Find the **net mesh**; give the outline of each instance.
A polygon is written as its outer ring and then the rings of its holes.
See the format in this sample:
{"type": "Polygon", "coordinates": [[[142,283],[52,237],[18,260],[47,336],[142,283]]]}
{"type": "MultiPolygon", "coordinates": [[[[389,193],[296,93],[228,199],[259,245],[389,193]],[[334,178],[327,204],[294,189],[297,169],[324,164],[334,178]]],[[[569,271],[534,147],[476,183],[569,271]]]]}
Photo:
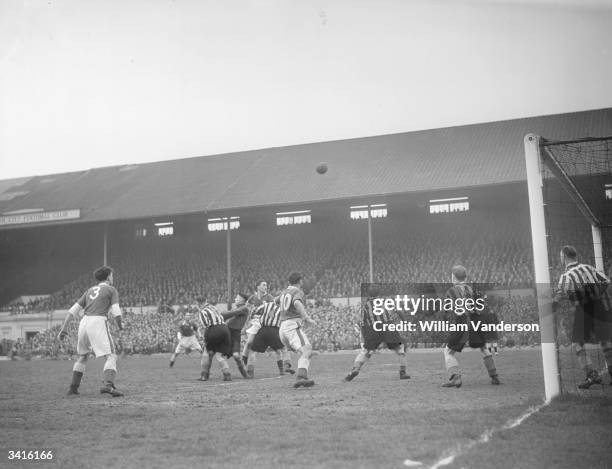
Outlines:
{"type": "MultiPolygon", "coordinates": [[[[559,278],[564,271],[559,254],[561,247],[572,244],[577,250],[580,262],[596,266],[592,225],[600,226],[604,272],[610,277],[612,258],[612,137],[606,138],[567,142],[554,142],[542,141],[540,151],[542,158],[541,168],[551,283],[551,288],[556,291],[559,278]]],[[[571,346],[574,315],[569,301],[563,301],[556,316],[556,332],[562,393],[576,392],[580,383],[585,380],[585,372],[571,346]]],[[[593,343],[586,344],[587,352],[595,369],[599,370],[606,384],[611,383],[600,344],[593,343]]],[[[589,392],[598,389],[604,390],[603,386],[594,386],[589,392]]]]}

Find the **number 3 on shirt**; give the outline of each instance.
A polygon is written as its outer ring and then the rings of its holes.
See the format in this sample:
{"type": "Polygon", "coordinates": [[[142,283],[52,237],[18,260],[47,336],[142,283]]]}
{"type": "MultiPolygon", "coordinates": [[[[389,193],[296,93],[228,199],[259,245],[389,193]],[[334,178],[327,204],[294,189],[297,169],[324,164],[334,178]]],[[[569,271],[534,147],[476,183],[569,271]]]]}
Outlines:
{"type": "Polygon", "coordinates": [[[98,286],[92,288],[93,291],[92,292],[89,296],[89,297],[91,300],[95,300],[98,296],[100,291],[100,287],[98,286]]]}

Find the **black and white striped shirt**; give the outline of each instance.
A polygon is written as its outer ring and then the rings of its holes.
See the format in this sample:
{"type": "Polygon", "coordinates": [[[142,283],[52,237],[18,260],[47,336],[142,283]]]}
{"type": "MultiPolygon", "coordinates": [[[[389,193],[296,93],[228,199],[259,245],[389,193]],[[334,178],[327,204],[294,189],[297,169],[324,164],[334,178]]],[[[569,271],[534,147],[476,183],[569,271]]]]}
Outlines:
{"type": "Polygon", "coordinates": [[[576,304],[583,304],[597,300],[602,300],[609,307],[610,300],[606,291],[611,281],[603,274],[590,265],[574,262],[567,264],[565,273],[560,276],[558,286],[557,299],[561,296],[567,296],[570,300],[576,304]]]}
{"type": "Polygon", "coordinates": [[[262,326],[273,327],[280,327],[280,307],[273,302],[266,302],[257,308],[261,314],[260,321],[262,326]]]}
{"type": "Polygon", "coordinates": [[[212,326],[226,324],[223,317],[216,308],[216,307],[210,304],[206,304],[206,305],[198,311],[198,316],[202,324],[206,328],[212,326]]]}

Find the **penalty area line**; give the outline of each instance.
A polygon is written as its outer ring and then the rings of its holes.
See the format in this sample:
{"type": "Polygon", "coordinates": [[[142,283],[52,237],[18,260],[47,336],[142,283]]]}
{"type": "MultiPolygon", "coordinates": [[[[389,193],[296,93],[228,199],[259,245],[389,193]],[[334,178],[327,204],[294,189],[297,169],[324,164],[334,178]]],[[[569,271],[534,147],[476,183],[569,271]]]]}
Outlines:
{"type": "MultiPolygon", "coordinates": [[[[445,452],[443,456],[427,468],[429,469],[436,469],[453,463],[456,458],[466,453],[473,448],[481,444],[488,443],[494,434],[514,428],[522,424],[527,419],[549,404],[549,402],[544,402],[541,404],[529,407],[524,413],[517,417],[509,420],[503,425],[499,427],[486,429],[478,438],[464,445],[456,447],[451,450],[445,452]]],[[[407,459],[402,463],[407,467],[419,467],[423,465],[423,462],[407,459]]]]}

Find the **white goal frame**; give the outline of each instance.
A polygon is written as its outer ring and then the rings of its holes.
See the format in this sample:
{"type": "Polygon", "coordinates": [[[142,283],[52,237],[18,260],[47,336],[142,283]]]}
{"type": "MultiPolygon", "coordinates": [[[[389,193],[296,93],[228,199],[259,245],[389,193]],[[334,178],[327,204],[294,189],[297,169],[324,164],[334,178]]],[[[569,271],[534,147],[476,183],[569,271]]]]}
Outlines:
{"type": "MultiPolygon", "coordinates": [[[[545,224],[545,205],[543,189],[542,167],[546,166],[573,200],[584,216],[591,223],[595,262],[595,266],[599,271],[604,271],[601,229],[601,224],[564,170],[557,162],[544,144],[544,139],[540,136],[533,134],[529,134],[524,137],[524,142],[528,189],[532,243],[535,279],[541,335],[541,344],[546,402],[550,400],[561,393],[561,387],[556,338],[556,326],[552,308],[552,293],[547,242],[547,232],[545,224]]],[[[573,140],[571,144],[594,139],[573,140]]],[[[552,145],[571,142],[554,142],[552,145]]]]}

